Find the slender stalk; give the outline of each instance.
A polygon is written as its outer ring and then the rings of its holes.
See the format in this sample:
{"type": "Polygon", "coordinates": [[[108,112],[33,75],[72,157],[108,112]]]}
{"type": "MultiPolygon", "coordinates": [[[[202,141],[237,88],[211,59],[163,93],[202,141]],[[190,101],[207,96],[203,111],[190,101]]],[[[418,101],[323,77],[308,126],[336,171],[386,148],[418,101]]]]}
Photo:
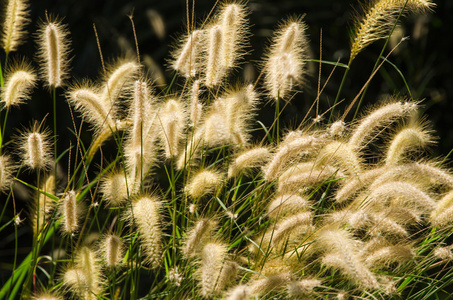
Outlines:
{"type": "Polygon", "coordinates": [[[56,97],[56,88],[54,85],[52,93],[53,103],[53,124],[54,130],[53,134],[54,138],[54,154],[55,164],[54,168],[55,176],[55,181],[57,178],[57,133],[57,120],[56,97]]]}
{"type": "Polygon", "coordinates": [[[349,68],[352,61],[351,60],[348,64],[347,68],[346,68],[337,93],[336,97],[332,106],[331,112],[328,121],[328,123],[330,123],[333,117],[334,111],[344,85],[345,81],[346,78],[350,68],[349,68]]]}
{"type": "MultiPolygon", "coordinates": [[[[380,60],[383,58],[383,54],[390,40],[390,38],[394,31],[398,23],[398,22],[402,15],[409,0],[407,0],[404,4],[394,24],[382,48],[377,60],[376,61],[371,73],[372,73],[378,68],[380,60]]],[[[364,98],[366,94],[368,88],[370,84],[370,82],[368,82],[361,96],[353,117],[353,121],[356,118],[359,111],[364,98]]]]}

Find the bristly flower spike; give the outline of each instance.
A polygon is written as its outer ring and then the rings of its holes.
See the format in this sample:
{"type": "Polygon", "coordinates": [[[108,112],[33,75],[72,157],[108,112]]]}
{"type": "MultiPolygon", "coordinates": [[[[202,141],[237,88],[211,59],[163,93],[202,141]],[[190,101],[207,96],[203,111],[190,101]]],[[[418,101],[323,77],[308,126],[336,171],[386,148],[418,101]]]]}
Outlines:
{"type": "Polygon", "coordinates": [[[30,98],[29,94],[31,90],[35,85],[36,79],[37,79],[34,71],[30,65],[24,61],[20,61],[19,63],[13,64],[13,67],[9,68],[4,85],[1,89],[0,98],[0,102],[4,103],[3,109],[8,108],[12,106],[17,106],[30,98]]]}
{"type": "Polygon", "coordinates": [[[245,5],[238,3],[230,3],[223,6],[220,11],[219,20],[223,35],[221,49],[221,64],[227,69],[235,67],[238,57],[242,55],[241,51],[244,46],[246,39],[245,35],[247,31],[247,23],[245,18],[247,14],[245,5]]]}
{"type": "Polygon", "coordinates": [[[21,138],[19,140],[19,144],[21,155],[24,160],[25,165],[33,169],[41,170],[42,169],[47,170],[50,166],[52,162],[52,157],[50,137],[50,133],[46,130],[41,130],[40,125],[36,122],[33,126],[31,130],[22,134],[21,138]]]}
{"type": "Polygon", "coordinates": [[[396,18],[403,8],[409,11],[423,11],[430,10],[435,5],[429,0],[379,0],[371,3],[373,4],[365,8],[365,13],[363,17],[359,16],[356,19],[351,42],[351,52],[349,61],[349,65],[359,53],[366,47],[379,39],[386,38],[395,22],[396,18]]]}
{"type": "Polygon", "coordinates": [[[29,12],[28,8],[29,6],[28,1],[24,0],[9,0],[6,9],[6,16],[5,14],[1,34],[1,44],[7,55],[12,51],[18,50],[16,49],[23,42],[24,36],[28,33],[23,29],[29,22],[29,12]]]}
{"type": "Polygon", "coordinates": [[[265,85],[273,99],[284,98],[290,90],[292,90],[294,85],[301,83],[305,64],[304,59],[306,54],[307,40],[305,33],[306,26],[300,19],[290,20],[284,23],[277,31],[272,41],[272,44],[266,56],[264,65],[265,79],[265,85]]]}
{"type": "Polygon", "coordinates": [[[221,49],[223,37],[222,27],[219,25],[214,25],[208,32],[208,50],[207,48],[208,57],[206,67],[206,74],[205,83],[207,87],[212,87],[219,84],[224,75],[225,71],[221,63],[221,57],[222,53],[221,49]]]}
{"type": "Polygon", "coordinates": [[[65,25],[63,25],[59,19],[51,20],[47,16],[47,21],[41,25],[38,34],[38,44],[39,48],[38,52],[41,62],[41,67],[43,79],[44,79],[49,87],[58,87],[63,84],[63,80],[67,77],[70,60],[69,55],[70,46],[69,33],[65,25]]]}
{"type": "Polygon", "coordinates": [[[172,68],[180,72],[187,77],[194,77],[200,70],[200,65],[201,43],[204,31],[200,30],[194,30],[185,40],[182,48],[178,49],[174,52],[174,61],[172,65],[172,68]]]}

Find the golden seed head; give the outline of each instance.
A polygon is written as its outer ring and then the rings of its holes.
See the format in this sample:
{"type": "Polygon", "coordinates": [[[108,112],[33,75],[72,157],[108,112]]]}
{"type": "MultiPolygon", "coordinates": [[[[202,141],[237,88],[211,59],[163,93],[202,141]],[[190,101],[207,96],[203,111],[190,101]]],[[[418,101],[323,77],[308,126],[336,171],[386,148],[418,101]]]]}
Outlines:
{"type": "Polygon", "coordinates": [[[24,39],[27,32],[24,28],[29,22],[29,6],[28,1],[24,0],[7,0],[6,12],[2,26],[0,43],[7,55],[12,51],[16,51],[18,46],[22,43],[24,39]]]}
{"type": "Polygon", "coordinates": [[[207,87],[212,87],[218,85],[221,81],[225,73],[225,69],[221,63],[221,50],[223,35],[223,31],[221,25],[214,25],[208,32],[208,50],[207,48],[208,57],[206,65],[205,78],[205,83],[207,87]]]}
{"type": "Polygon", "coordinates": [[[185,188],[185,191],[193,198],[199,198],[207,194],[214,192],[222,183],[223,177],[219,172],[211,170],[203,170],[193,175],[190,181],[185,188]]]}
{"type": "Polygon", "coordinates": [[[113,116],[112,107],[108,105],[108,103],[102,101],[97,92],[97,91],[89,81],[85,81],[80,84],[78,84],[71,88],[67,95],[68,101],[74,106],[76,110],[80,112],[85,119],[94,126],[94,128],[98,130],[103,129],[108,129],[115,130],[115,123],[113,116]]]}
{"type": "Polygon", "coordinates": [[[7,75],[6,73],[4,86],[0,90],[0,102],[4,103],[3,109],[8,108],[12,106],[17,106],[30,99],[30,92],[34,87],[36,83],[37,78],[33,69],[29,64],[24,61],[20,61],[19,63],[13,63],[13,67],[8,68],[7,75]]]}
{"type": "Polygon", "coordinates": [[[100,94],[101,101],[108,107],[112,107],[122,95],[127,94],[131,92],[133,86],[132,84],[140,69],[140,66],[136,62],[136,60],[120,60],[107,67],[107,71],[104,77],[102,85],[102,90],[100,94]]]}
{"type": "Polygon", "coordinates": [[[58,20],[47,20],[47,22],[41,24],[38,34],[38,41],[39,49],[38,53],[41,63],[41,68],[43,80],[45,80],[47,86],[52,87],[58,87],[63,85],[63,81],[68,75],[69,64],[71,59],[69,57],[70,46],[69,33],[66,25],[64,25],[58,20]]]}
{"type": "Polygon", "coordinates": [[[267,53],[264,66],[265,80],[265,87],[269,92],[271,97],[275,100],[286,97],[288,92],[292,90],[294,86],[301,83],[305,64],[304,59],[306,54],[307,40],[305,34],[306,25],[300,19],[290,20],[282,24],[275,34],[270,48],[267,53]]]}
{"type": "Polygon", "coordinates": [[[132,190],[129,188],[128,190],[128,185],[132,185],[132,183],[128,181],[126,175],[122,172],[113,172],[106,176],[105,176],[101,183],[101,191],[109,207],[116,207],[123,206],[128,198],[128,194],[132,194],[132,190]]]}
{"type": "Polygon", "coordinates": [[[40,125],[35,122],[31,129],[27,132],[23,133],[21,137],[18,142],[20,151],[25,165],[32,169],[42,170],[47,170],[51,166],[52,162],[51,144],[50,139],[50,135],[49,131],[40,129],[40,125]]]}
{"type": "Polygon", "coordinates": [[[123,242],[121,241],[120,237],[114,234],[108,234],[103,240],[101,246],[101,250],[104,262],[107,266],[111,268],[120,266],[122,263],[124,248],[123,242]]]}
{"type": "Polygon", "coordinates": [[[10,157],[6,155],[1,155],[0,158],[0,193],[8,191],[9,188],[13,179],[13,172],[15,168],[10,157]]]}
{"type": "Polygon", "coordinates": [[[73,189],[72,191],[67,192],[63,199],[61,200],[61,204],[60,213],[63,217],[62,228],[63,232],[70,235],[74,233],[78,229],[79,225],[79,219],[78,221],[80,210],[79,206],[77,202],[76,193],[73,189]]]}
{"type": "Polygon", "coordinates": [[[163,108],[158,116],[159,120],[158,121],[161,126],[160,137],[164,147],[165,153],[166,158],[172,158],[178,156],[179,152],[181,138],[183,137],[183,133],[185,126],[185,122],[186,116],[184,107],[182,103],[174,99],[170,99],[163,104],[163,108]]]}
{"type": "Polygon", "coordinates": [[[195,30],[191,33],[183,40],[182,47],[177,49],[173,54],[174,58],[172,68],[180,72],[187,77],[193,77],[200,72],[201,62],[202,42],[204,31],[200,30],[195,30]]]}
{"type": "Polygon", "coordinates": [[[162,258],[162,234],[160,222],[161,216],[160,217],[161,211],[160,212],[161,205],[160,200],[154,196],[148,196],[144,195],[137,198],[132,204],[132,209],[129,213],[128,217],[132,222],[132,217],[137,226],[140,234],[141,246],[142,244],[144,255],[144,262],[152,268],[156,268],[160,266],[162,258]]]}

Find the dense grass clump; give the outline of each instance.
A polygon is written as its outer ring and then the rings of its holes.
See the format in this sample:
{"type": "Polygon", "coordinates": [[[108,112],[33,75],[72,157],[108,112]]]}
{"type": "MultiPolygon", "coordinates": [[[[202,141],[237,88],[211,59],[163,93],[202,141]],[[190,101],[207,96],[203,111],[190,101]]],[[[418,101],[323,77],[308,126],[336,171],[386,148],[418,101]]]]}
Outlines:
{"type": "MultiPolygon", "coordinates": [[[[397,23],[408,13],[428,13],[435,5],[427,0],[380,0],[369,3],[354,24],[348,64],[310,58],[306,24],[301,17],[291,17],[281,23],[270,41],[260,66],[262,75],[256,82],[242,82],[235,74],[249,48],[250,29],[248,5],[241,1],[228,1],[215,7],[214,13],[197,28],[190,28],[169,55],[174,77],[169,87],[157,87],[148,76],[138,48],[136,57],[120,58],[113,64],[104,63],[98,79],[73,80],[70,74],[70,33],[61,19],[47,17],[36,34],[39,50],[36,68],[26,59],[10,63],[25,32],[27,1],[9,0],[1,40],[8,59],[1,64],[1,81],[0,190],[3,199],[0,231],[16,239],[11,262],[2,264],[0,299],[291,299],[426,299],[446,297],[446,291],[453,286],[451,231],[453,218],[453,172],[439,159],[430,158],[429,153],[436,140],[426,120],[418,115],[422,102],[409,96],[393,95],[364,111],[361,106],[370,81],[385,61],[387,43],[397,23]],[[307,76],[307,65],[314,62],[345,72],[332,108],[313,119],[286,129],[281,121],[281,114],[293,98],[313,77],[307,76]],[[385,41],[370,78],[355,99],[344,99],[347,109],[339,113],[337,106],[345,78],[354,68],[352,63],[368,45],[380,40],[385,41]],[[37,85],[49,89],[54,108],[48,117],[25,124],[11,136],[5,134],[6,119],[11,110],[17,110],[31,102],[37,85]],[[70,111],[73,128],[57,128],[57,101],[66,103],[70,111]],[[275,107],[275,117],[268,128],[257,119],[259,109],[265,105],[275,107]],[[25,193],[31,204],[28,211],[16,210],[16,197],[25,193]],[[71,135],[72,144],[65,149],[57,146],[58,136],[71,135]],[[352,122],[344,122],[353,107],[357,110],[352,122]],[[45,127],[53,119],[53,129],[45,127]],[[84,122],[92,126],[86,133],[84,122]]],[[[312,107],[318,104],[319,94],[312,107]]]]}

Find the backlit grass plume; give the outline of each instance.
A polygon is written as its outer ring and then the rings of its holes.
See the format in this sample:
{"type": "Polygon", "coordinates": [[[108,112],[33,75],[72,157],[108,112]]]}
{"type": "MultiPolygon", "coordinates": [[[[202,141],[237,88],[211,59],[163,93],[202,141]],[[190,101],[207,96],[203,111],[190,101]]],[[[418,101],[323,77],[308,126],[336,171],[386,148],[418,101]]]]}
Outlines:
{"type": "MultiPolygon", "coordinates": [[[[247,16],[265,4],[241,1],[220,1],[203,21],[187,7],[187,33],[178,41],[169,63],[173,77],[168,86],[163,73],[159,80],[150,66],[149,49],[140,45],[149,36],[132,22],[137,57],[113,59],[114,63],[103,65],[100,78],[70,79],[67,28],[51,18],[40,27],[39,63],[45,74],[44,82],[53,89],[53,101],[66,98],[71,116],[59,123],[58,118],[66,118],[64,111],[55,114],[54,132],[44,130],[47,117],[18,136],[9,135],[23,118],[14,106],[21,104],[22,113],[38,113],[34,107],[46,107],[36,95],[34,70],[24,63],[6,66],[5,81],[1,72],[0,191],[2,193],[0,231],[7,251],[0,251],[0,299],[442,299],[452,289],[453,172],[446,158],[429,158],[429,149],[435,145],[434,135],[418,112],[422,104],[410,90],[414,76],[403,76],[409,96],[405,96],[406,89],[397,89],[402,96],[389,96],[366,111],[358,108],[358,117],[348,115],[347,109],[341,119],[321,118],[331,108],[342,109],[337,100],[331,105],[328,103],[339,69],[347,68],[338,90],[357,83],[346,76],[356,70],[351,62],[369,43],[389,35],[401,11],[424,12],[434,5],[428,0],[375,0],[356,24],[348,67],[340,61],[332,61],[323,52],[318,59],[308,59],[309,48],[302,17],[287,18],[277,29],[262,63],[262,74],[252,83],[250,76],[232,71],[239,70],[240,59],[249,57],[245,48],[254,26],[250,26],[247,16]],[[303,97],[306,102],[296,106],[287,101],[300,97],[295,88],[306,81],[311,88],[303,97]],[[307,61],[319,63],[319,76],[305,76],[307,61]],[[273,101],[276,108],[274,117],[257,109],[273,101]],[[51,151],[51,135],[59,151],[51,151]],[[303,118],[300,109],[312,106],[303,118]]],[[[382,55],[377,56],[375,69],[355,100],[341,100],[349,106],[361,96],[371,102],[382,95],[365,95],[373,77],[385,75],[386,84],[403,72],[395,66],[399,58],[390,65],[400,72],[376,72],[382,55]]],[[[100,55],[105,49],[104,37],[96,33],[100,55]]],[[[254,60],[247,62],[247,70],[253,69],[254,60]]],[[[320,47],[332,39],[320,39],[320,47]]],[[[8,6],[24,2],[10,0],[8,6]]],[[[417,96],[424,86],[418,86],[417,96]]]]}
{"type": "Polygon", "coordinates": [[[62,24],[60,20],[54,19],[48,17],[46,21],[41,24],[37,34],[38,40],[38,54],[40,61],[40,65],[42,78],[49,87],[58,87],[62,85],[64,81],[68,76],[70,59],[69,55],[70,47],[69,33],[66,25],[62,24]]]}
{"type": "Polygon", "coordinates": [[[15,64],[8,70],[4,86],[1,88],[0,99],[3,104],[3,108],[9,108],[12,106],[17,106],[29,99],[30,99],[30,94],[34,86],[35,86],[37,77],[33,69],[29,64],[24,61],[15,64]]]}
{"type": "Polygon", "coordinates": [[[12,182],[13,177],[13,173],[14,167],[12,159],[9,156],[5,155],[1,155],[0,158],[0,193],[8,191],[12,182]]]}
{"type": "Polygon", "coordinates": [[[378,1],[370,2],[364,9],[364,15],[356,17],[356,23],[353,29],[353,34],[351,38],[351,51],[349,60],[349,64],[353,61],[356,56],[367,46],[376,41],[387,37],[395,23],[396,19],[401,12],[406,10],[413,11],[419,11],[430,10],[434,5],[430,0],[379,0],[378,1]]]}
{"type": "Polygon", "coordinates": [[[140,233],[140,239],[144,255],[144,262],[152,268],[156,268],[161,265],[162,255],[162,238],[163,240],[161,229],[161,201],[155,196],[151,196],[143,195],[134,200],[131,208],[127,215],[127,217],[132,227],[135,223],[140,233]]]}
{"type": "Polygon", "coordinates": [[[265,87],[269,92],[270,96],[275,100],[279,98],[287,98],[288,92],[292,90],[294,87],[302,82],[305,62],[303,61],[306,56],[307,51],[306,25],[302,22],[301,17],[297,19],[290,19],[283,23],[276,32],[272,40],[271,45],[267,53],[264,66],[265,78],[265,87]]]}
{"type": "Polygon", "coordinates": [[[6,13],[3,20],[2,24],[1,37],[1,45],[4,50],[8,54],[12,51],[16,51],[18,47],[23,41],[27,32],[25,29],[26,26],[29,22],[29,5],[28,1],[24,0],[8,0],[6,6],[6,13]]]}
{"type": "Polygon", "coordinates": [[[32,169],[39,170],[46,170],[50,168],[53,160],[52,157],[50,137],[50,131],[41,129],[41,125],[35,122],[32,128],[23,133],[20,137],[19,150],[24,163],[28,167],[32,169]]]}

